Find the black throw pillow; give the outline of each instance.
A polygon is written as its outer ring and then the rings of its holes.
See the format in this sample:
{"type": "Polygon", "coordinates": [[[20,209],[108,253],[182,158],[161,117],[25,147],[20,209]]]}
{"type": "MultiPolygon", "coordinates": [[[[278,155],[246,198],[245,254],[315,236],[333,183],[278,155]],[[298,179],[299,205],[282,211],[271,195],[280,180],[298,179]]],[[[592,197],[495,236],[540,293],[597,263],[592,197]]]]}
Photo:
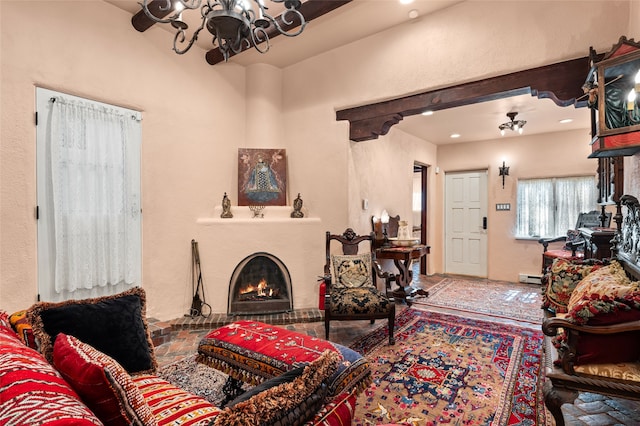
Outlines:
{"type": "Polygon", "coordinates": [[[90,299],[72,300],[59,303],[40,302],[28,309],[27,315],[44,356],[51,362],[54,342],[59,333],[71,335],[113,358],[130,373],[154,373],[157,365],[153,351],[153,346],[146,321],[145,294],[143,289],[137,287],[116,295],[90,299]]]}

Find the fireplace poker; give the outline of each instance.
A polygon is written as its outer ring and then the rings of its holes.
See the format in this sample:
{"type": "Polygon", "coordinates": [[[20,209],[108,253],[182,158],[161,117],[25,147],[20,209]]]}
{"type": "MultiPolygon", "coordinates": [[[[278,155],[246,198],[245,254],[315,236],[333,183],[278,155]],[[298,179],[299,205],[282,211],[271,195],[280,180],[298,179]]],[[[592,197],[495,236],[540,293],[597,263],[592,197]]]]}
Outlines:
{"type": "Polygon", "coordinates": [[[190,317],[202,316],[206,318],[210,316],[211,312],[211,307],[205,300],[202,276],[199,253],[198,244],[193,238],[191,242],[192,248],[192,284],[193,296],[192,303],[189,314],[190,317]],[[197,276],[197,284],[196,281],[196,274],[197,276]]]}

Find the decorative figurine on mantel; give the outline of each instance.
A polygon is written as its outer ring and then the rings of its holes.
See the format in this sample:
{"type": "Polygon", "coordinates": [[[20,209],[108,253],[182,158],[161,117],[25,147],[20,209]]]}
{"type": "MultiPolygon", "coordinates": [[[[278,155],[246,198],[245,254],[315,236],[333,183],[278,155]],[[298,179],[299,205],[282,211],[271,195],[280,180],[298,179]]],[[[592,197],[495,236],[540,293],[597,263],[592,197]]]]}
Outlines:
{"type": "Polygon", "coordinates": [[[303,218],[305,214],[301,211],[303,203],[300,193],[298,193],[298,197],[294,200],[293,204],[294,210],[291,214],[291,218],[303,218]]]}
{"type": "Polygon", "coordinates": [[[234,216],[231,212],[231,203],[228,197],[226,192],[225,191],[222,201],[222,212],[220,216],[222,218],[231,218],[234,216]]]}
{"type": "Polygon", "coordinates": [[[263,205],[249,205],[249,209],[253,212],[253,218],[263,218],[264,216],[265,215],[261,212],[264,210],[265,206],[263,205]]]}

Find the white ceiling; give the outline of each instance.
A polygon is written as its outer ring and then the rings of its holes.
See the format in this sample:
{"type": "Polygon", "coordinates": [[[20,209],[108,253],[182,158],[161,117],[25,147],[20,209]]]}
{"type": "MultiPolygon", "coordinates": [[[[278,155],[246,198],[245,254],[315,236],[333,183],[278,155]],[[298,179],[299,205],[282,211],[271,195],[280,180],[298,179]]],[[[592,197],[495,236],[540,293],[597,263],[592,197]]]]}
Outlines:
{"type": "MultiPolygon", "coordinates": [[[[353,0],[352,2],[308,23],[303,33],[296,37],[277,37],[272,40],[269,52],[263,55],[251,49],[233,57],[229,60],[244,66],[260,62],[283,68],[308,58],[410,21],[409,11],[416,10],[420,17],[461,2],[461,0],[415,0],[411,4],[403,5],[397,0],[353,0]]],[[[508,98],[439,111],[428,117],[416,116],[407,117],[394,127],[438,145],[500,138],[498,124],[508,121],[507,112],[518,112],[517,119],[528,121],[523,131],[527,134],[535,134],[580,129],[584,129],[587,136],[590,125],[590,117],[588,108],[559,107],[549,99],[538,99],[527,94],[508,98]],[[572,123],[560,124],[560,119],[571,118],[572,123]],[[457,133],[462,136],[457,139],[450,138],[451,133],[457,133]]],[[[133,14],[141,9],[137,0],[103,0],[133,14]]],[[[192,29],[197,27],[199,11],[190,11],[191,19],[185,11],[184,18],[192,29]]],[[[211,47],[211,37],[202,35],[205,31],[199,36],[198,45],[207,50],[211,47]]],[[[276,15],[280,5],[265,0],[271,14],[276,15]]],[[[167,35],[167,51],[171,52],[173,36],[167,35]]],[[[509,132],[504,138],[519,136],[514,132],[509,132]]],[[[158,25],[168,31],[172,28],[168,25],[158,25]]]]}
{"type": "Polygon", "coordinates": [[[527,122],[523,129],[523,135],[528,135],[581,129],[585,130],[585,137],[589,139],[590,121],[590,112],[589,108],[559,107],[551,99],[539,99],[527,94],[450,109],[437,111],[432,116],[413,116],[406,118],[394,127],[438,145],[453,143],[487,140],[499,138],[514,138],[520,136],[517,132],[507,130],[505,136],[501,136],[498,126],[510,120],[505,113],[512,112],[518,112],[515,120],[523,120],[527,122]],[[459,138],[453,139],[449,136],[455,133],[460,134],[459,138]],[[565,119],[572,119],[570,123],[559,123],[565,119]]]}

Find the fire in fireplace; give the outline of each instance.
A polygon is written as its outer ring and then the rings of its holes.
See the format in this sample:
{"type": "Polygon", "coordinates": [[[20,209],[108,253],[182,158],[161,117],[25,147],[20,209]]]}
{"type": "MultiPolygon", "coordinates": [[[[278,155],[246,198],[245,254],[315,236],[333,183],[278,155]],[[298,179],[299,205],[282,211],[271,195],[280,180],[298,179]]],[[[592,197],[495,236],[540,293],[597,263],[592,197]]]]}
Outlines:
{"type": "Polygon", "coordinates": [[[291,282],[290,275],[284,263],[274,256],[268,253],[260,252],[247,257],[237,265],[230,280],[228,314],[233,315],[264,314],[291,311],[293,307],[292,303],[291,282]]]}

